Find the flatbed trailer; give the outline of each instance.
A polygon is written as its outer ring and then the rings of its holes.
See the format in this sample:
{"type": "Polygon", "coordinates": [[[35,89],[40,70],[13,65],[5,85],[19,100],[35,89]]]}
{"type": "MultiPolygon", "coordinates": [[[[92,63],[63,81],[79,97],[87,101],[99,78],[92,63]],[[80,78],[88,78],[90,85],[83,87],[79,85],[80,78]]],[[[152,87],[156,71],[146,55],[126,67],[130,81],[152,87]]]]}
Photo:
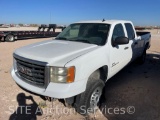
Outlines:
{"type": "Polygon", "coordinates": [[[55,37],[61,32],[55,32],[56,27],[57,28],[60,28],[62,30],[65,28],[63,27],[55,25],[57,24],[52,24],[46,25],[42,24],[38,29],[37,31],[0,31],[0,41],[3,41],[12,42],[18,39],[33,38],[38,38],[51,37],[55,37]]]}

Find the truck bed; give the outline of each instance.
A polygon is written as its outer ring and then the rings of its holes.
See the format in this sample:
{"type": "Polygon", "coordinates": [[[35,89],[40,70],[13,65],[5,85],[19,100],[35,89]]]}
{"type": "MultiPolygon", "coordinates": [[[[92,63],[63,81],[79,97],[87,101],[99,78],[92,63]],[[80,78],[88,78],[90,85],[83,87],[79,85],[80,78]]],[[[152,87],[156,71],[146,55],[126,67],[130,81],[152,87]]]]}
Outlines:
{"type": "Polygon", "coordinates": [[[137,33],[136,31],[137,36],[139,36],[141,41],[145,42],[143,43],[146,44],[147,42],[147,49],[149,49],[151,45],[150,42],[151,44],[151,33],[149,32],[138,31],[137,33]]]}
{"type": "Polygon", "coordinates": [[[150,32],[145,32],[140,31],[136,32],[137,36],[141,36],[146,34],[150,34],[150,32]]]}

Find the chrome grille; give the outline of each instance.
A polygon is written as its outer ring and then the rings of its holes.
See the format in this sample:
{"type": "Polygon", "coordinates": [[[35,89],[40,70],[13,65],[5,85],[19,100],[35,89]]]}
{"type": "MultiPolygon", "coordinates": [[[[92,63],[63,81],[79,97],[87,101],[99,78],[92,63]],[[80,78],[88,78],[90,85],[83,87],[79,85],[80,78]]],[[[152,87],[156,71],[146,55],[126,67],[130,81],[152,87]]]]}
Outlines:
{"type": "Polygon", "coordinates": [[[18,76],[22,78],[24,81],[29,83],[33,85],[40,86],[42,87],[45,86],[45,66],[40,65],[30,62],[24,60],[26,59],[20,60],[22,59],[15,58],[17,66],[17,72],[18,76]]]}

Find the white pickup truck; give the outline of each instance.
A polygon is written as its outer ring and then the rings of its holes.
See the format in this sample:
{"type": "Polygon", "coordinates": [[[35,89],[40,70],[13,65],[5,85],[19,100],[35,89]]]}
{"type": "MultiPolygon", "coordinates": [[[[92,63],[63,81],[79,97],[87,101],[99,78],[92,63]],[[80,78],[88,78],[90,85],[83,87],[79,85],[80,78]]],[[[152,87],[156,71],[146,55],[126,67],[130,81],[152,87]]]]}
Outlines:
{"type": "Polygon", "coordinates": [[[149,32],[136,32],[133,25],[131,21],[115,20],[99,20],[95,21],[85,21],[74,23],[70,25],[61,32],[55,39],[41,42],[33,44],[17,49],[13,54],[14,59],[13,66],[11,73],[13,78],[18,85],[27,90],[40,95],[60,99],[64,99],[67,105],[73,105],[79,113],[83,110],[94,109],[98,104],[106,81],[135,59],[138,59],[140,63],[144,63],[146,55],[146,50],[150,47],[150,43],[151,35],[149,32]]]}

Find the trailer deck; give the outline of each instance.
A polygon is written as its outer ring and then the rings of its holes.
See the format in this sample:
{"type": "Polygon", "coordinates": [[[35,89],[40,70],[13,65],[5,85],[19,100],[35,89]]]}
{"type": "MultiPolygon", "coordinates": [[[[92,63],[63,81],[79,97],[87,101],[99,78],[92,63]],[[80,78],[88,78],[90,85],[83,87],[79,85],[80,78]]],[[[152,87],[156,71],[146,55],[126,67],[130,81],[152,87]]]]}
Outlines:
{"type": "Polygon", "coordinates": [[[12,42],[19,39],[32,38],[36,38],[41,37],[39,38],[48,37],[55,37],[61,32],[55,32],[56,27],[57,28],[60,28],[62,30],[65,28],[63,27],[55,25],[57,24],[52,24],[46,25],[42,24],[38,29],[37,31],[0,31],[0,41],[3,41],[12,42]]]}

